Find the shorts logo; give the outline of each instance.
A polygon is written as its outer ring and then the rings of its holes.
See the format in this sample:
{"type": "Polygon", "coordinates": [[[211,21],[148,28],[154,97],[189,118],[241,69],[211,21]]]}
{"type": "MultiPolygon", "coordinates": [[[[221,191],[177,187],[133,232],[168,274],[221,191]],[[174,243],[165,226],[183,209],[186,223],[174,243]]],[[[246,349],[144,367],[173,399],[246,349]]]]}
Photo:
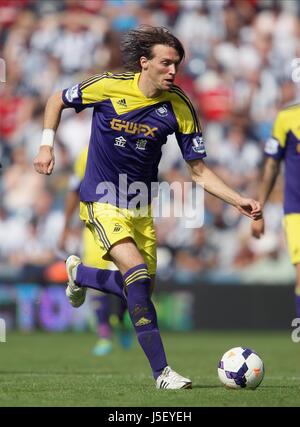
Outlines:
{"type": "Polygon", "coordinates": [[[156,127],[151,128],[149,125],[145,124],[141,124],[133,122],[127,122],[127,121],[114,118],[110,123],[112,129],[114,130],[121,131],[122,129],[127,133],[132,134],[136,134],[143,133],[145,137],[151,135],[149,136],[155,137],[155,132],[159,129],[156,127]]]}
{"type": "Polygon", "coordinates": [[[156,109],[155,111],[158,116],[162,117],[166,117],[168,114],[168,112],[166,104],[163,104],[163,105],[156,109]]]}
{"type": "Polygon", "coordinates": [[[78,91],[79,87],[78,83],[77,85],[74,86],[68,89],[65,95],[67,100],[70,102],[73,102],[73,100],[79,97],[78,91]]]}
{"type": "Polygon", "coordinates": [[[274,138],[269,138],[271,139],[268,139],[265,145],[265,153],[270,155],[274,155],[278,153],[279,146],[279,142],[274,138]]]}
{"type": "Polygon", "coordinates": [[[123,228],[120,224],[116,223],[114,227],[113,233],[117,233],[121,232],[123,228]]]}
{"type": "Polygon", "coordinates": [[[193,146],[192,148],[194,152],[202,154],[205,153],[205,148],[204,144],[203,139],[202,137],[197,135],[197,136],[192,139],[193,146]]]}

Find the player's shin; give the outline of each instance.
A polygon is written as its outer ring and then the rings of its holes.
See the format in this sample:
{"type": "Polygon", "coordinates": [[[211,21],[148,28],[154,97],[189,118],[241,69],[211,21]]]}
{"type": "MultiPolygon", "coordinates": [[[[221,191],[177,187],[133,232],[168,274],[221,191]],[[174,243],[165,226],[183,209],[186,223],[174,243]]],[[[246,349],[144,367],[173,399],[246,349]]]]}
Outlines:
{"type": "Polygon", "coordinates": [[[157,322],[157,317],[155,309],[150,297],[150,287],[151,281],[146,264],[142,264],[130,269],[123,277],[126,286],[127,294],[127,300],[130,317],[137,335],[138,340],[144,352],[148,359],[151,366],[154,378],[156,379],[167,365],[166,357],[157,322]]]}
{"type": "Polygon", "coordinates": [[[97,331],[99,338],[111,339],[111,327],[109,321],[110,310],[109,297],[108,295],[98,294],[100,295],[93,295],[91,298],[91,303],[94,310],[95,317],[96,319],[97,331]]]}
{"type": "Polygon", "coordinates": [[[78,286],[82,287],[86,287],[94,289],[101,291],[105,293],[114,294],[124,300],[123,287],[123,279],[121,273],[118,271],[114,271],[89,267],[88,267],[81,263],[78,265],[77,270],[75,282],[78,286]]]}
{"type": "Polygon", "coordinates": [[[117,317],[119,322],[122,323],[124,322],[124,318],[127,308],[127,301],[125,300],[121,300],[119,306],[118,304],[117,313],[117,317]]]}

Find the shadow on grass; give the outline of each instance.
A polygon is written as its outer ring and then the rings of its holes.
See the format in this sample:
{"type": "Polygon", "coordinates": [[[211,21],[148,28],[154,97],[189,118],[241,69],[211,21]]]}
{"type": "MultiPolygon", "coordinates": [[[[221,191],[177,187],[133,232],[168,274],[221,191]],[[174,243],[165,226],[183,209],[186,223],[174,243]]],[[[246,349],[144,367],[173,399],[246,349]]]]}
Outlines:
{"type": "Polygon", "coordinates": [[[205,385],[193,384],[192,389],[222,389],[222,386],[216,385],[205,385]]]}
{"type": "Polygon", "coordinates": [[[299,384],[291,385],[265,385],[261,387],[260,386],[260,390],[267,389],[300,389],[300,382],[299,384]]]}

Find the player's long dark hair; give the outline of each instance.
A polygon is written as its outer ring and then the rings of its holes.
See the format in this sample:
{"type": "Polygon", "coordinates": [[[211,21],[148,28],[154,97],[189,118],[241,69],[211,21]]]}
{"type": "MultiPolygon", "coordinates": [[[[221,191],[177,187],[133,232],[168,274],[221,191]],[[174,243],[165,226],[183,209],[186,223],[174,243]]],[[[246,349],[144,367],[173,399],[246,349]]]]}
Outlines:
{"type": "Polygon", "coordinates": [[[153,56],[153,52],[152,50],[153,46],[158,44],[165,45],[172,47],[177,51],[180,57],[180,63],[184,57],[185,53],[184,49],[180,41],[172,34],[171,34],[167,28],[163,27],[142,26],[135,30],[131,30],[122,37],[121,44],[121,50],[124,68],[132,72],[137,72],[141,71],[140,58],[143,56],[150,60],[153,56]]]}

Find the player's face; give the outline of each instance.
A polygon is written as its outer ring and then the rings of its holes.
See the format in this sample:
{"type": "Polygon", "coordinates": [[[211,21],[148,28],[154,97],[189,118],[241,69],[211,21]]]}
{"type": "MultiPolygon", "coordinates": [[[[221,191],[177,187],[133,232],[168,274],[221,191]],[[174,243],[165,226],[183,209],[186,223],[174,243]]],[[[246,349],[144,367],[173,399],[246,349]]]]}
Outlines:
{"type": "Polygon", "coordinates": [[[162,91],[170,89],[174,82],[177,71],[180,61],[180,57],[177,51],[172,47],[164,45],[155,45],[152,50],[153,54],[153,59],[148,59],[142,56],[141,60],[142,72],[149,82],[149,84],[158,91],[162,91]]]}

